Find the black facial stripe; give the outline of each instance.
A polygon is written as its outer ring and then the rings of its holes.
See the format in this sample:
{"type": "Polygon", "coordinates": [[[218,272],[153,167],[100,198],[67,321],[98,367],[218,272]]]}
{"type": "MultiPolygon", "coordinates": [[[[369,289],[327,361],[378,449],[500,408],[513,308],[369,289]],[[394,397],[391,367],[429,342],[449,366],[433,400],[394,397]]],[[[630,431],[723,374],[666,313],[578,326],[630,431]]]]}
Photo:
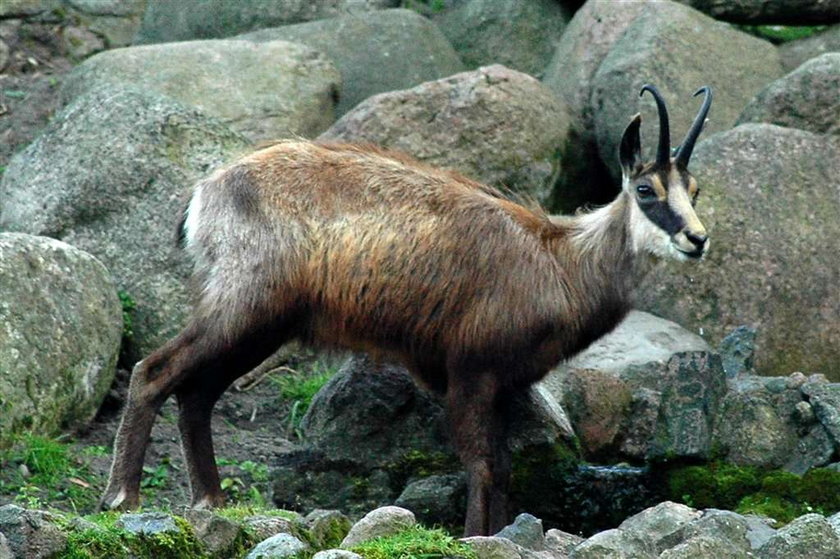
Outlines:
{"type": "Polygon", "coordinates": [[[668,234],[672,236],[682,230],[686,226],[683,218],[679,215],[668,205],[667,201],[659,201],[640,205],[640,207],[648,219],[668,234]]]}

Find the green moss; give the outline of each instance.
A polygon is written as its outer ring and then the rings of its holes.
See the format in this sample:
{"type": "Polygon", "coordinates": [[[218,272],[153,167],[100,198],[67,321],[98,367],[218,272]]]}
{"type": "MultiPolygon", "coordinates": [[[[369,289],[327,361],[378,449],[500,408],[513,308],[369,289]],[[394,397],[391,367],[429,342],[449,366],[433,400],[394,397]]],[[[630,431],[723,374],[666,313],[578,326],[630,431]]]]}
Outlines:
{"type": "Polygon", "coordinates": [[[472,548],[465,544],[458,541],[441,529],[429,529],[419,526],[415,526],[391,536],[376,538],[349,549],[367,559],[418,559],[455,558],[474,559],[476,555],[472,548]]]}
{"type": "Polygon", "coordinates": [[[383,467],[389,477],[391,489],[395,491],[401,491],[410,481],[436,475],[456,473],[462,471],[461,463],[454,455],[441,452],[425,452],[418,450],[410,450],[398,459],[387,464],[383,467]]]}
{"type": "Polygon", "coordinates": [[[823,31],[828,26],[794,26],[772,25],[739,25],[738,28],[748,33],[776,44],[809,37],[823,31]]]}
{"type": "Polygon", "coordinates": [[[133,339],[133,316],[137,306],[136,301],[132,298],[130,294],[123,290],[119,290],[118,295],[122,307],[123,327],[123,339],[126,341],[133,339]]]}
{"type": "Polygon", "coordinates": [[[671,469],[666,475],[668,498],[696,508],[719,508],[731,510],[744,514],[749,513],[762,514],[784,523],[809,512],[817,512],[827,515],[840,511],[840,472],[821,468],[814,469],[802,476],[779,470],[768,471],[753,467],[742,467],[717,462],[706,465],[684,466],[671,469]]]}

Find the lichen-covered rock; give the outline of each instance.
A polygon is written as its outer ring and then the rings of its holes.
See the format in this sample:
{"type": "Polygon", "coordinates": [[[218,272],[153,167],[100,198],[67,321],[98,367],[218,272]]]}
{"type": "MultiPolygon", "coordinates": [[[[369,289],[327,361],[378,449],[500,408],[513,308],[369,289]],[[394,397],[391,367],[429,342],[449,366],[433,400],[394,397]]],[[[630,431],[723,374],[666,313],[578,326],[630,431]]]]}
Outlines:
{"type": "Polygon", "coordinates": [[[221,557],[231,553],[236,542],[244,530],[241,525],[209,510],[190,509],[185,512],[184,516],[191,526],[196,539],[214,556],[221,557]]]}
{"type": "Polygon", "coordinates": [[[661,261],[639,287],[638,306],[696,331],[701,330],[714,344],[739,324],[753,324],[757,330],[755,368],[765,375],[786,375],[795,370],[814,370],[834,374],[840,355],[840,290],[835,289],[840,272],[840,263],[834,251],[825,248],[825,240],[840,235],[840,204],[835,179],[840,173],[840,138],[766,124],[747,124],[708,138],[696,146],[691,166],[703,194],[697,208],[714,244],[698,267],[661,261]]]}
{"type": "Polygon", "coordinates": [[[550,551],[565,557],[578,545],[585,539],[580,536],[568,533],[558,529],[549,529],[545,535],[545,546],[550,551]]]}
{"type": "Polygon", "coordinates": [[[569,123],[563,104],[546,88],[531,76],[496,65],[422,84],[412,89],[380,94],[370,98],[345,115],[320,137],[326,140],[373,142],[387,148],[403,151],[431,165],[458,170],[473,179],[494,186],[507,187],[543,201],[548,198],[560,168],[559,149],[565,142],[569,123]]]}
{"type": "Polygon", "coordinates": [[[737,124],[749,122],[763,122],[820,133],[840,135],[840,53],[840,52],[824,54],[808,61],[791,73],[771,83],[758,94],[746,107],[738,119],[737,124]]]}
{"type": "Polygon", "coordinates": [[[133,338],[127,349],[129,358],[140,358],[177,332],[190,305],[184,282],[190,272],[185,257],[174,248],[174,229],[185,202],[189,185],[247,146],[246,141],[217,120],[161,95],[121,86],[99,88],[79,98],[56,114],[43,133],[31,144],[11,160],[0,182],[0,228],[58,238],[96,256],[112,273],[119,289],[125,290],[137,304],[133,322],[133,338]]]}
{"type": "Polygon", "coordinates": [[[756,553],[759,559],[834,559],[840,556],[840,538],[831,525],[821,514],[807,514],[796,519],[786,526],[778,530],[756,553]]]}
{"type": "Polygon", "coordinates": [[[309,550],[309,546],[307,544],[291,534],[281,533],[262,541],[249,552],[245,559],[293,559],[301,556],[301,554],[309,550]]]}
{"type": "Polygon", "coordinates": [[[350,519],[341,512],[337,510],[330,510],[316,509],[309,513],[304,519],[306,525],[308,530],[309,540],[316,548],[322,548],[330,546],[337,546],[346,536],[352,526],[350,519]]]}
{"type": "Polygon", "coordinates": [[[527,513],[520,513],[515,519],[513,523],[505,527],[495,535],[496,537],[505,538],[526,549],[540,551],[545,549],[545,536],[541,520],[527,513]]]}
{"type": "Polygon", "coordinates": [[[226,37],[258,29],[334,17],[343,14],[351,14],[399,5],[399,0],[286,0],[282,2],[266,2],[262,0],[239,0],[233,3],[228,0],[206,0],[201,2],[163,2],[151,1],[145,13],[142,24],[134,42],[141,43],[152,43],[226,37]]]}
{"type": "Polygon", "coordinates": [[[704,559],[713,557],[716,559],[751,559],[755,556],[750,552],[744,550],[735,546],[725,539],[719,539],[709,535],[702,535],[700,536],[695,536],[673,547],[666,550],[659,555],[659,559],[704,559]]]}
{"type": "Polygon", "coordinates": [[[725,377],[719,358],[711,353],[704,340],[672,323],[645,313],[633,312],[612,332],[551,373],[541,384],[566,405],[574,428],[587,452],[593,454],[619,454],[638,459],[662,455],[703,456],[709,454],[712,415],[725,391],[725,377]]]}
{"type": "MultiPolygon", "coordinates": [[[[614,44],[599,68],[593,81],[592,105],[595,109],[595,121],[599,150],[603,161],[609,163],[614,160],[623,131],[633,114],[641,110],[643,144],[652,146],[658,136],[658,119],[653,99],[648,94],[639,100],[639,92],[643,84],[652,83],[659,89],[668,104],[673,147],[679,143],[697,114],[698,103],[690,97],[702,85],[711,85],[715,96],[705,136],[731,127],[747,102],[768,83],[783,74],[778,54],[772,44],[736,30],[729,25],[712,19],[695,10],[674,2],[664,1],[646,4],[644,9],[614,44]]],[[[615,176],[619,167],[612,166],[615,176]]]]}
{"type": "Polygon", "coordinates": [[[656,549],[651,540],[646,535],[633,532],[628,532],[621,529],[611,529],[596,534],[575,547],[569,556],[569,559],[652,559],[657,557],[656,549]]]}
{"type": "Polygon", "coordinates": [[[658,553],[674,545],[667,540],[685,526],[698,519],[702,515],[699,511],[682,504],[666,501],[643,511],[625,520],[618,528],[627,532],[642,534],[651,540],[658,553]]]}
{"type": "Polygon", "coordinates": [[[824,30],[809,37],[783,43],[778,48],[783,66],[786,72],[791,72],[809,60],[826,53],[835,52],[840,52],[840,24],[831,26],[824,30]]]}
{"type": "Polygon", "coordinates": [[[564,5],[553,0],[539,0],[524,2],[520,0],[468,0],[455,5],[452,9],[444,11],[434,19],[442,31],[450,41],[469,69],[495,63],[536,76],[541,75],[549,61],[570,17],[564,5]]]}
{"type": "MultiPolygon", "coordinates": [[[[693,540],[701,540],[683,547],[686,557],[698,552],[709,542],[727,551],[728,557],[736,556],[743,557],[751,551],[751,545],[747,535],[751,529],[746,518],[736,513],[722,510],[709,509],[662,538],[659,543],[658,548],[662,550],[676,548],[693,540]],[[687,553],[695,548],[699,551],[687,553]]],[[[676,550],[670,557],[678,557],[683,556],[676,550]]]]}
{"type": "Polygon", "coordinates": [[[463,512],[466,508],[466,496],[467,490],[465,474],[446,474],[429,476],[409,483],[396,500],[394,504],[413,512],[421,523],[431,525],[437,524],[456,525],[462,521],[463,512]]]}
{"type": "Polygon", "coordinates": [[[108,84],[127,83],[147,91],[164,94],[185,104],[194,106],[218,118],[253,141],[262,141],[292,136],[313,137],[331,126],[341,81],[339,72],[327,57],[307,46],[280,41],[258,43],[230,40],[215,40],[141,46],[107,51],[85,61],[66,77],[60,93],[64,104],[85,93],[108,84]]]}
{"type": "Polygon", "coordinates": [[[146,512],[142,513],[131,513],[123,514],[117,519],[116,526],[121,529],[133,534],[150,536],[169,532],[176,533],[180,531],[173,516],[167,513],[161,512],[146,512]]]}
{"type": "Polygon", "coordinates": [[[801,387],[802,393],[807,397],[815,415],[821,425],[825,427],[835,445],[840,448],[840,384],[836,383],[807,383],[801,387]]]}
{"type": "Polygon", "coordinates": [[[341,75],[342,86],[335,112],[339,117],[373,94],[409,88],[424,82],[439,79],[464,70],[464,66],[456,53],[438,28],[432,23],[412,10],[394,9],[349,14],[339,17],[261,30],[236,37],[238,39],[259,42],[282,40],[306,45],[326,54],[335,64],[341,75]]]}
{"type": "Polygon", "coordinates": [[[727,378],[733,378],[740,375],[754,372],[755,348],[755,339],[757,335],[756,329],[749,326],[740,326],[731,332],[722,340],[718,349],[727,378]]]}
{"type": "Polygon", "coordinates": [[[791,26],[802,25],[826,25],[840,22],[840,11],[834,2],[822,0],[700,0],[678,0],[706,13],[714,18],[730,22],[750,25],[767,24],[778,24],[791,26]]]}
{"type": "Polygon", "coordinates": [[[58,434],[60,430],[78,428],[91,419],[99,407],[113,380],[123,327],[120,304],[112,278],[103,265],[91,255],[57,240],[16,233],[0,233],[0,448],[23,431],[50,436],[58,434]]]}
{"type": "Polygon", "coordinates": [[[472,547],[480,559],[523,559],[518,546],[506,538],[492,537],[476,536],[463,539],[462,542],[472,547]]]}
{"type": "Polygon", "coordinates": [[[349,548],[378,537],[389,536],[414,526],[416,522],[414,514],[405,509],[393,506],[388,506],[376,509],[367,514],[354,525],[341,544],[341,548],[349,548]]]}
{"type": "MultiPolygon", "coordinates": [[[[58,556],[64,549],[68,539],[58,526],[59,519],[51,513],[39,510],[29,510],[10,504],[0,507],[0,531],[5,537],[7,546],[14,558],[37,559],[44,559],[58,556]]],[[[2,553],[2,546],[0,546],[0,553],[2,553]]]]}

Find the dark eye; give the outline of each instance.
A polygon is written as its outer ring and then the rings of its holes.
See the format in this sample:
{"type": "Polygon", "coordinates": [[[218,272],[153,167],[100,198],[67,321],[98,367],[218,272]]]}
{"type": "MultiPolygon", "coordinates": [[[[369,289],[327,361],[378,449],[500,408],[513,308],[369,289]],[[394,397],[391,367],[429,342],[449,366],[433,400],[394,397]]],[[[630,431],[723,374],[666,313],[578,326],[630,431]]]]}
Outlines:
{"type": "Polygon", "coordinates": [[[641,184],[636,187],[636,191],[640,199],[649,199],[655,196],[654,189],[650,186],[645,184],[641,184]]]}

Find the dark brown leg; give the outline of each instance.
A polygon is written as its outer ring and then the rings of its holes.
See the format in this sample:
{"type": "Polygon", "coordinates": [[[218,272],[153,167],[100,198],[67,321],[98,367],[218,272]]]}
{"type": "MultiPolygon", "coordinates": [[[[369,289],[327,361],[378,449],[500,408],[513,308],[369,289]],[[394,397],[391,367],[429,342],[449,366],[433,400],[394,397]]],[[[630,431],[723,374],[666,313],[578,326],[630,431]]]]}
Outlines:
{"type": "Polygon", "coordinates": [[[210,508],[221,506],[224,502],[213,446],[211,427],[211,416],[213,407],[224,392],[234,381],[250,371],[268,357],[282,340],[279,333],[273,330],[255,332],[234,346],[230,346],[214,363],[176,391],[179,407],[179,427],[183,452],[189,477],[191,493],[191,503],[194,508],[210,508]]]}
{"type": "Polygon", "coordinates": [[[497,481],[498,439],[495,432],[497,427],[496,412],[497,382],[491,373],[466,379],[451,374],[447,394],[448,412],[452,427],[454,445],[466,470],[468,487],[467,511],[465,525],[465,536],[489,535],[491,529],[500,521],[496,517],[507,513],[500,511],[506,505],[497,495],[497,481]]]}
{"type": "MultiPolygon", "coordinates": [[[[259,362],[251,335],[244,339],[229,342],[207,327],[194,323],[147,358],[136,365],[132,374],[126,406],[115,440],[113,464],[107,487],[99,506],[104,509],[130,509],[139,506],[139,491],[144,458],[155,416],[163,403],[172,393],[177,392],[181,406],[179,423],[195,502],[210,499],[206,504],[216,504],[221,495],[213,454],[209,420],[213,405],[229,384],[259,362]]],[[[253,341],[264,342],[266,331],[252,337],[253,341]]],[[[275,345],[267,348],[265,357],[275,345]]]]}

